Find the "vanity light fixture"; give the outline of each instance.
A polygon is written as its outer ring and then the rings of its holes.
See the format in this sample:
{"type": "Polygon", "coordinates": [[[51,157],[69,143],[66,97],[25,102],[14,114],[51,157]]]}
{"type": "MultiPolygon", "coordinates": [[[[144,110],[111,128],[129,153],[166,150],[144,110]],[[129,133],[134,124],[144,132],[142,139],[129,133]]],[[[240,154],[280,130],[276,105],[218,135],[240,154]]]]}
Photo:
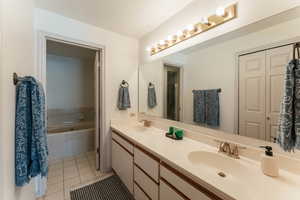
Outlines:
{"type": "Polygon", "coordinates": [[[172,35],[168,36],[166,40],[160,40],[159,43],[151,47],[147,47],[147,51],[149,51],[151,56],[156,54],[179,43],[195,36],[201,33],[209,30],[215,27],[225,23],[237,17],[237,4],[233,4],[225,8],[221,7],[217,8],[216,13],[208,17],[206,17],[202,18],[201,22],[196,24],[191,24],[187,26],[184,30],[180,30],[174,35],[172,35]]]}

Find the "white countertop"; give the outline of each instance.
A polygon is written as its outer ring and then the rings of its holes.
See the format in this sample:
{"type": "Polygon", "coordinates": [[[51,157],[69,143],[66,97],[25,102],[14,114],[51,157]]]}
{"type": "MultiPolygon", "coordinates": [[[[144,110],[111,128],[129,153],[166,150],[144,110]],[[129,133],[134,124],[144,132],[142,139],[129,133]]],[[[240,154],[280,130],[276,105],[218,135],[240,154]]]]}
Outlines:
{"type": "Polygon", "coordinates": [[[217,153],[217,149],[206,144],[185,137],[183,140],[177,141],[165,137],[165,131],[152,127],[149,128],[143,127],[141,123],[116,120],[111,123],[111,128],[121,134],[131,141],[144,148],[159,157],[159,158],[205,187],[206,187],[219,196],[226,199],[247,200],[300,200],[300,178],[299,174],[294,174],[280,169],[280,176],[276,178],[265,176],[260,169],[260,163],[251,160],[244,157],[240,159],[233,159],[221,154],[217,153]],[[197,151],[213,152],[221,156],[220,163],[217,162],[220,159],[208,160],[209,163],[201,162],[201,160],[196,162],[191,159],[191,155],[197,151]],[[221,171],[227,175],[224,179],[216,174],[221,171]],[[230,167],[231,163],[236,163],[238,166],[230,167]],[[222,155],[225,161],[223,163],[222,155]],[[211,165],[215,163],[218,166],[211,165]]]}

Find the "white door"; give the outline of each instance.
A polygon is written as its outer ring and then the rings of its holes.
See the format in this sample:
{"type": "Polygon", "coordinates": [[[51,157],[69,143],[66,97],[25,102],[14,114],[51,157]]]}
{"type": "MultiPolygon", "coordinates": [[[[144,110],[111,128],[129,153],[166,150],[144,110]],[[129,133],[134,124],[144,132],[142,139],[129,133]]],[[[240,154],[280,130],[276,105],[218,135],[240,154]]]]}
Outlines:
{"type": "Polygon", "coordinates": [[[265,78],[266,71],[265,62],[265,51],[255,53],[242,56],[239,59],[239,134],[245,136],[264,140],[266,139],[265,128],[265,99],[266,93],[265,78]]]}
{"type": "Polygon", "coordinates": [[[266,55],[266,140],[270,141],[274,141],[276,139],[278,126],[278,121],[283,93],[284,80],[284,76],[288,62],[292,59],[293,45],[286,46],[277,48],[271,50],[267,50],[266,55]]]}
{"type": "Polygon", "coordinates": [[[95,108],[95,140],[96,158],[96,169],[99,170],[100,168],[100,53],[101,52],[97,51],[95,57],[95,64],[94,68],[95,80],[95,89],[94,87],[95,95],[95,104],[94,102],[95,108]]]}

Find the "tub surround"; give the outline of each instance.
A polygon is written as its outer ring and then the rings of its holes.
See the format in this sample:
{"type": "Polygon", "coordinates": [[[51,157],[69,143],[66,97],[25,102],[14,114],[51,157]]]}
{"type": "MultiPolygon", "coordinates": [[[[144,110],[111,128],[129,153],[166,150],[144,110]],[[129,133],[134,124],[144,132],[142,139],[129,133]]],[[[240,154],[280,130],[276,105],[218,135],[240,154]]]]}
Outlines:
{"type": "Polygon", "coordinates": [[[47,136],[49,151],[49,160],[57,160],[62,159],[73,156],[79,155],[90,151],[94,151],[95,147],[94,140],[95,136],[95,132],[94,128],[90,128],[88,129],[76,130],[57,133],[48,134],[47,136]]]}
{"type": "MultiPolygon", "coordinates": [[[[146,127],[134,120],[129,121],[125,120],[113,120],[111,123],[112,130],[133,143],[135,145],[145,150],[159,158],[161,164],[165,163],[175,170],[183,174],[222,199],[229,200],[235,199],[252,200],[268,199],[277,200],[287,199],[292,200],[298,199],[300,195],[300,161],[280,156],[280,162],[286,163],[281,165],[280,176],[276,178],[272,178],[264,175],[260,168],[260,161],[251,158],[258,158],[250,149],[242,150],[241,159],[237,160],[227,157],[224,155],[217,153],[217,149],[214,145],[210,145],[206,141],[202,142],[186,137],[181,141],[175,141],[165,137],[165,130],[152,127],[146,127]],[[217,173],[222,170],[226,175],[226,177],[220,177],[217,173]]],[[[161,187],[165,186],[162,183],[161,187]]]]}

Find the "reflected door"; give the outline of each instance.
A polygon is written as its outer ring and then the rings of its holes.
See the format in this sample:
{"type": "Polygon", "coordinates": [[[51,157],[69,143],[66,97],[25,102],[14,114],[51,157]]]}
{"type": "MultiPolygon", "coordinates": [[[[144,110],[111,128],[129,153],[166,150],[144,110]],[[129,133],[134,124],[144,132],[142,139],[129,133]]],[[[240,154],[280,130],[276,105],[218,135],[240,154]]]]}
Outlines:
{"type": "Polygon", "coordinates": [[[292,55],[293,49],[292,45],[281,47],[274,49],[266,51],[266,136],[268,141],[275,141],[277,136],[278,124],[280,110],[281,102],[283,96],[284,76],[288,62],[292,59],[292,55]]]}
{"type": "Polygon", "coordinates": [[[245,136],[264,140],[266,139],[265,120],[265,112],[266,114],[265,105],[266,87],[265,82],[266,68],[265,61],[266,57],[265,55],[265,51],[242,56],[239,59],[239,134],[245,136]]]}
{"type": "Polygon", "coordinates": [[[173,120],[179,121],[180,119],[180,102],[179,104],[180,98],[180,68],[178,67],[170,66],[166,65],[164,66],[165,70],[165,85],[164,87],[165,95],[164,117],[168,119],[173,120]]]}

